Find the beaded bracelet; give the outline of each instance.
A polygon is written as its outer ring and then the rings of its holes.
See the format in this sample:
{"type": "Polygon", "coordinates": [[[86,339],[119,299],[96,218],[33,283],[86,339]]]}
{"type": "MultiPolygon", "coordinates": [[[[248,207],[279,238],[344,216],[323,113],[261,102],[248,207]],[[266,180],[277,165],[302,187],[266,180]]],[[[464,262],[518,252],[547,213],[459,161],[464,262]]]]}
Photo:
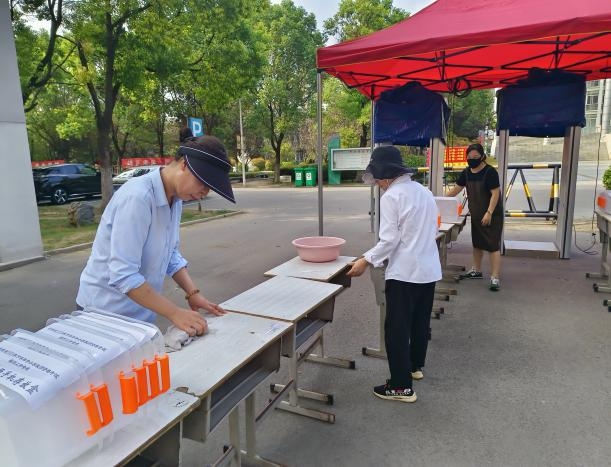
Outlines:
{"type": "Polygon", "coordinates": [[[187,293],[187,295],[185,295],[185,300],[188,300],[193,296],[201,292],[200,291],[199,289],[195,289],[187,293]]]}

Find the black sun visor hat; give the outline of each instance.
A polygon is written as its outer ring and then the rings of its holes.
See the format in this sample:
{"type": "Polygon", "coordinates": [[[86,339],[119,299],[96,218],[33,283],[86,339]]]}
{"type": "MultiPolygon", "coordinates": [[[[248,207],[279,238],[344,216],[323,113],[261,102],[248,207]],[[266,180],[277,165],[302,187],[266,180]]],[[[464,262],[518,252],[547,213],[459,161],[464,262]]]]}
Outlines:
{"type": "Polygon", "coordinates": [[[363,182],[369,184],[373,184],[375,180],[392,179],[408,173],[414,173],[414,170],[405,166],[399,149],[393,146],[379,146],[373,150],[370,161],[363,176],[363,182]]]}
{"type": "Polygon", "coordinates": [[[232,203],[236,203],[230,180],[228,175],[231,169],[231,165],[227,159],[226,154],[215,154],[195,148],[186,146],[179,146],[178,153],[184,157],[187,166],[194,175],[202,182],[215,192],[232,203]]]}

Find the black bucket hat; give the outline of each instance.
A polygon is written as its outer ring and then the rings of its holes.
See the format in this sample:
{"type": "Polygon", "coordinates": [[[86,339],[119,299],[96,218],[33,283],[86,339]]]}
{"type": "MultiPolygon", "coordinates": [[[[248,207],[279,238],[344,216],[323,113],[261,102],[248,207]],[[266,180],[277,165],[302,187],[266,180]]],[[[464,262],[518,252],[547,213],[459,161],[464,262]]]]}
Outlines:
{"type": "Polygon", "coordinates": [[[393,146],[379,146],[373,150],[370,161],[363,176],[364,183],[372,184],[375,180],[392,179],[408,173],[412,173],[415,171],[405,166],[399,149],[393,146]]]}
{"type": "Polygon", "coordinates": [[[215,192],[232,203],[236,203],[230,180],[228,175],[231,169],[231,165],[221,143],[217,149],[206,148],[207,150],[197,148],[190,146],[180,146],[177,152],[184,157],[187,166],[194,175],[197,178],[215,192]]]}

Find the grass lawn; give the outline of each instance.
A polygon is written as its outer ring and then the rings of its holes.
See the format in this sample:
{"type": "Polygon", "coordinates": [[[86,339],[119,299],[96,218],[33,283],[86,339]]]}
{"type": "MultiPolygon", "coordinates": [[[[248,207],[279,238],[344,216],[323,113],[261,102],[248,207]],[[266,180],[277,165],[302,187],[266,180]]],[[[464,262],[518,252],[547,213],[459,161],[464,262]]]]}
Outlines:
{"type": "MultiPolygon", "coordinates": [[[[50,205],[43,205],[38,207],[39,219],[44,251],[68,247],[79,244],[92,242],[95,236],[101,214],[95,209],[95,221],[93,224],[77,227],[70,225],[68,218],[68,212],[70,204],[60,206],[50,205]]],[[[185,207],[182,214],[182,222],[202,219],[231,212],[227,210],[206,210],[198,211],[197,208],[185,207]]]]}

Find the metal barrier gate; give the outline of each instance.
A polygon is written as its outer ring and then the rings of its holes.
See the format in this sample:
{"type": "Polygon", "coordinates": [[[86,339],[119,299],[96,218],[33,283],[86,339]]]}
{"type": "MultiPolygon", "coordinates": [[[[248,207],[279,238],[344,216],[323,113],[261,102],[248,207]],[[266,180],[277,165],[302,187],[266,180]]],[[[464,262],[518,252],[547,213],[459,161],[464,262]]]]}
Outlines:
{"type": "Polygon", "coordinates": [[[529,217],[544,218],[547,220],[552,219],[556,220],[558,217],[559,195],[559,176],[561,165],[560,163],[550,163],[548,164],[508,164],[508,170],[516,170],[507,186],[504,199],[506,204],[516,178],[519,173],[520,175],[525,195],[529,206],[529,210],[505,210],[506,217],[529,217]],[[544,211],[536,209],[535,203],[525,178],[523,171],[526,169],[553,169],[552,182],[551,186],[548,210],[544,211]]]}
{"type": "MultiPolygon", "coordinates": [[[[559,182],[561,163],[543,163],[541,164],[508,164],[508,170],[515,170],[511,179],[507,186],[504,197],[505,205],[507,205],[507,201],[516,179],[519,173],[522,182],[524,191],[529,208],[528,210],[505,210],[505,217],[521,217],[544,218],[547,220],[557,220],[558,216],[559,200],[559,182]],[[549,201],[548,210],[537,210],[535,203],[529,188],[523,171],[527,169],[553,169],[549,201]]],[[[465,167],[444,166],[444,186],[445,184],[445,174],[450,173],[460,173],[465,167]]],[[[427,167],[419,167],[416,172],[427,174],[430,169],[427,167]]]]}

